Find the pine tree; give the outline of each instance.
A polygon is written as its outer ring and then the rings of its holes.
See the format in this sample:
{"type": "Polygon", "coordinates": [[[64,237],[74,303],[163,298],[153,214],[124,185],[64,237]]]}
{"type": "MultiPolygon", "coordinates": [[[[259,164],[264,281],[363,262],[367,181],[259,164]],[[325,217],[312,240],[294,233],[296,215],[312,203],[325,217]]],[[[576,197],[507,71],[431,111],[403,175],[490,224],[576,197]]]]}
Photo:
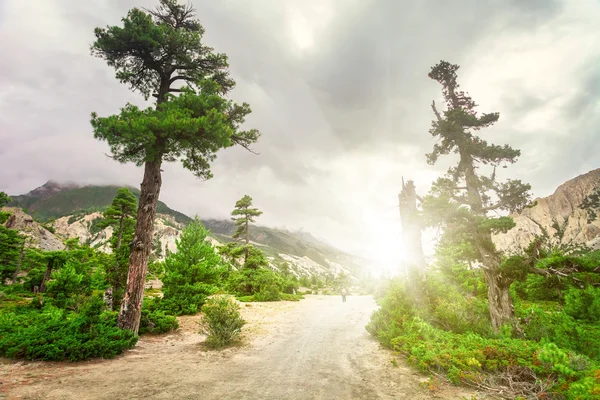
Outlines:
{"type": "MultiPolygon", "coordinates": [[[[7,228],[3,225],[7,220],[10,215],[9,213],[0,211],[0,284],[2,284],[8,279],[15,281],[21,259],[23,254],[24,238],[15,230],[7,228]]],[[[0,209],[6,205],[11,200],[4,192],[0,192],[0,209]]]]}
{"type": "Polygon", "coordinates": [[[236,202],[235,207],[231,214],[233,217],[232,219],[237,227],[231,238],[238,240],[243,240],[245,244],[244,259],[244,263],[246,263],[250,254],[249,233],[249,223],[255,222],[254,217],[260,216],[263,212],[257,209],[252,207],[252,198],[245,194],[241,199],[236,202]]]}
{"type": "Polygon", "coordinates": [[[92,112],[92,123],[95,138],[108,142],[114,159],[122,163],[131,162],[144,167],[144,176],[141,186],[136,226],[131,250],[127,287],[118,319],[119,327],[138,333],[148,260],[152,248],[154,219],[162,182],[161,167],[163,162],[174,162],[178,160],[198,178],[211,179],[210,163],[220,149],[238,145],[247,149],[260,137],[257,130],[241,131],[240,126],[251,111],[248,104],[237,105],[224,97],[234,86],[234,81],[229,77],[227,57],[202,43],[204,29],[194,15],[194,9],[189,5],[181,5],[175,0],[159,0],[159,6],[153,10],[132,9],[122,21],[124,25],[95,29],[96,40],[91,48],[92,54],[106,60],[108,65],[115,68],[117,79],[148,99],[152,95],[156,100],[155,108],[141,109],[128,103],[119,114],[103,118],[92,112]],[[186,84],[182,88],[176,84],[186,84]]]}
{"type": "Polygon", "coordinates": [[[104,211],[102,220],[98,226],[102,229],[111,226],[115,232],[113,236],[116,234],[116,239],[112,250],[118,250],[121,246],[124,232],[135,219],[135,215],[137,207],[137,202],[134,194],[129,189],[124,187],[119,189],[110,206],[104,211]]]}
{"type": "Polygon", "coordinates": [[[110,245],[114,256],[114,261],[107,270],[107,280],[112,289],[112,307],[114,311],[119,309],[126,285],[130,253],[130,249],[129,245],[122,246],[123,243],[129,243],[133,240],[133,236],[135,225],[135,215],[137,207],[137,202],[134,194],[127,188],[120,188],[117,193],[111,204],[103,213],[103,219],[99,224],[100,229],[110,226],[113,228],[113,235],[110,241],[110,245]]]}
{"type": "Polygon", "coordinates": [[[193,314],[199,311],[207,297],[215,293],[221,277],[226,272],[226,267],[216,251],[206,239],[208,235],[208,231],[197,217],[184,230],[176,242],[177,252],[169,254],[166,258],[164,264],[164,274],[162,280],[163,288],[162,308],[175,315],[188,314],[193,314]]]}
{"type": "Polygon", "coordinates": [[[501,256],[496,250],[492,240],[492,233],[505,232],[515,225],[510,217],[489,217],[487,213],[493,210],[513,212],[520,211],[528,203],[530,186],[518,180],[496,181],[496,168],[516,161],[521,152],[506,146],[489,144],[473,133],[492,125],[499,120],[499,113],[477,114],[475,102],[464,92],[459,90],[456,72],[460,66],[442,61],[431,69],[429,77],[442,85],[442,90],[447,109],[442,114],[433,102],[432,107],[435,116],[430,133],[438,139],[427,159],[429,164],[434,165],[440,156],[455,153],[459,158],[458,164],[450,168],[446,176],[438,179],[434,184],[430,194],[424,199],[423,208],[426,220],[429,225],[443,228],[444,234],[440,241],[440,246],[454,246],[460,259],[478,263],[483,270],[488,290],[489,309],[493,327],[496,331],[512,317],[511,301],[509,296],[510,276],[502,273],[501,256]],[[486,176],[481,168],[488,166],[492,175],[486,176]]]}

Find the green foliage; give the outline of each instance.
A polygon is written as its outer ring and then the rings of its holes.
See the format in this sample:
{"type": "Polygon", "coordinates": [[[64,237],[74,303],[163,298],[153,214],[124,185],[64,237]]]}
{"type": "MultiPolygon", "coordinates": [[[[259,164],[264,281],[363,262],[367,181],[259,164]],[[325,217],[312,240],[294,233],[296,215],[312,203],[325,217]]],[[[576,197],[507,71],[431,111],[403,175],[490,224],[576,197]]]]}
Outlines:
{"type": "Polygon", "coordinates": [[[218,295],[209,299],[202,308],[203,316],[201,323],[201,332],[207,335],[206,343],[209,347],[220,348],[233,343],[238,339],[242,328],[246,322],[242,319],[238,305],[232,297],[224,295],[218,295]]]}
{"type": "Polygon", "coordinates": [[[179,325],[176,316],[166,314],[163,310],[159,309],[160,305],[160,300],[151,298],[144,298],[142,309],[140,325],[139,330],[139,334],[146,334],[146,333],[159,334],[167,333],[176,329],[180,326],[179,325]]]}
{"type": "Polygon", "coordinates": [[[112,301],[113,310],[119,310],[126,286],[129,265],[130,249],[129,243],[133,242],[134,231],[136,222],[135,218],[137,207],[137,202],[135,196],[129,189],[124,187],[118,190],[117,194],[108,208],[104,211],[102,219],[93,220],[99,230],[108,227],[113,227],[113,234],[110,240],[110,244],[112,251],[112,260],[106,268],[106,279],[112,289],[113,303],[112,301]]]}
{"type": "MultiPolygon", "coordinates": [[[[0,211],[0,285],[6,281],[4,280],[12,279],[19,262],[20,252],[25,240],[16,230],[10,229],[2,225],[8,218],[9,214],[0,211]]],[[[0,192],[1,195],[4,192],[0,192]]]]}
{"type": "Polygon", "coordinates": [[[249,224],[255,222],[255,217],[260,216],[263,212],[252,206],[252,198],[245,194],[241,199],[236,202],[235,207],[231,214],[233,216],[232,220],[235,222],[236,229],[232,236],[235,239],[244,239],[247,246],[249,242],[248,232],[249,224]]]}
{"type": "Polygon", "coordinates": [[[4,207],[7,204],[11,201],[11,199],[5,192],[1,192],[0,190],[0,208],[4,207]]]}
{"type": "MultiPolygon", "coordinates": [[[[478,334],[471,328],[461,331],[460,326],[444,327],[431,318],[431,313],[422,311],[424,306],[415,304],[415,300],[406,289],[405,285],[395,282],[382,301],[380,309],[373,314],[366,329],[385,345],[404,354],[410,362],[423,372],[444,372],[453,383],[475,385],[485,381],[489,375],[519,371],[529,371],[540,379],[548,380],[552,385],[553,392],[563,394],[570,398],[576,394],[585,398],[591,398],[600,393],[600,381],[597,374],[600,370],[599,353],[587,352],[588,356],[582,355],[585,347],[600,349],[599,327],[586,326],[592,330],[584,334],[581,326],[564,313],[549,313],[545,310],[524,308],[517,310],[526,339],[511,337],[508,332],[498,335],[483,331],[478,334]]],[[[446,296],[447,287],[438,287],[433,297],[446,296]]],[[[444,305],[445,311],[457,305],[444,305]]],[[[428,297],[432,298],[432,289],[430,285],[428,297]]],[[[524,372],[523,376],[532,375],[524,372]]],[[[518,379],[513,374],[512,379],[518,379]]]]}
{"type": "Polygon", "coordinates": [[[52,280],[48,283],[46,293],[48,296],[54,299],[53,304],[60,308],[68,308],[72,307],[72,303],[76,294],[83,294],[89,290],[89,287],[85,287],[83,283],[84,275],[77,272],[74,262],[67,262],[66,265],[58,270],[53,271],[52,276],[52,280]]]}
{"type": "Polygon", "coordinates": [[[286,282],[282,276],[270,269],[264,268],[244,268],[240,271],[235,271],[230,274],[227,286],[230,292],[240,296],[253,296],[253,301],[277,301],[282,299],[282,291],[284,290],[286,282]]]}
{"type": "Polygon", "coordinates": [[[132,162],[139,166],[145,162],[173,161],[181,159],[183,166],[191,171],[198,177],[207,179],[212,177],[209,163],[214,160],[217,150],[238,144],[246,148],[258,139],[259,134],[257,130],[243,131],[237,130],[251,110],[248,104],[238,105],[223,97],[234,85],[228,74],[227,57],[223,54],[213,53],[213,49],[202,43],[203,27],[194,17],[194,10],[189,7],[178,5],[174,0],[160,0],[160,6],[150,13],[134,7],[123,20],[123,27],[115,26],[95,29],[96,40],[91,49],[93,55],[105,59],[116,71],[116,78],[147,98],[152,95],[157,98],[157,108],[142,109],[130,104],[126,105],[119,115],[102,118],[93,113],[91,122],[95,138],[108,142],[114,158],[121,163],[132,162]],[[178,81],[188,84],[187,88],[172,87],[178,81]],[[182,94],[178,97],[170,94],[174,92],[182,94]]]}
{"type": "Polygon", "coordinates": [[[138,338],[128,331],[120,330],[116,325],[116,313],[103,310],[104,304],[101,298],[91,297],[75,312],[71,312],[49,305],[44,306],[40,311],[21,307],[13,311],[3,311],[0,315],[0,355],[11,358],[23,358],[31,360],[58,361],[67,359],[73,361],[83,360],[96,357],[111,358],[134,346],[138,338]]]}
{"type": "Polygon", "coordinates": [[[164,262],[163,289],[164,295],[161,301],[161,309],[173,315],[192,314],[199,312],[207,297],[216,292],[219,283],[227,270],[220,257],[207,240],[208,231],[197,218],[184,229],[180,237],[176,242],[177,252],[168,255],[164,262]]]}
{"type": "Polygon", "coordinates": [[[590,286],[582,290],[572,288],[568,290],[565,296],[565,304],[564,311],[569,315],[576,319],[587,321],[592,323],[596,323],[600,324],[600,288],[590,286]]]}

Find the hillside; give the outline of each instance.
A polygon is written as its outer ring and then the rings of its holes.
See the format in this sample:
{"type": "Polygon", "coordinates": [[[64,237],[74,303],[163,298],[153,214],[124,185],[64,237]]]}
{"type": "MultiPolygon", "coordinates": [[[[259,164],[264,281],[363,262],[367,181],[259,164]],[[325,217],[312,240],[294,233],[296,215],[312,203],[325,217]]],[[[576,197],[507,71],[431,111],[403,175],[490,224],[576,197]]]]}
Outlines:
{"type": "MultiPolygon", "coordinates": [[[[111,203],[119,188],[118,186],[81,186],[72,183],[64,184],[53,181],[49,181],[42,186],[22,195],[12,196],[11,206],[20,207],[40,221],[54,220],[53,225],[57,234],[63,237],[76,237],[94,247],[110,253],[108,244],[111,234],[110,228],[103,230],[97,229],[97,223],[102,216],[101,212],[111,203]]],[[[251,241],[263,250],[270,260],[274,269],[286,261],[296,275],[318,275],[337,274],[341,272],[357,277],[361,275],[365,260],[348,254],[320,241],[308,232],[289,232],[284,230],[258,226],[251,226],[250,233],[251,241]]],[[[168,251],[176,251],[175,241],[183,228],[191,219],[187,216],[170,208],[164,202],[159,202],[155,224],[155,247],[160,243],[159,258],[168,251]]],[[[217,245],[231,241],[231,235],[234,230],[233,222],[229,220],[206,219],[202,221],[213,235],[212,242],[217,245]]],[[[139,197],[139,189],[130,188],[135,195],[139,197]]]]}
{"type": "MultiPolygon", "coordinates": [[[[52,180],[24,195],[11,196],[12,201],[8,206],[21,207],[28,213],[41,221],[45,221],[71,215],[85,214],[103,210],[110,204],[117,193],[119,186],[96,186],[92,185],[82,186],[73,183],[62,184],[52,180]]],[[[164,203],[159,201],[157,207],[157,213],[172,216],[178,223],[187,224],[191,219],[187,216],[170,208],[164,203]]],[[[138,199],[140,192],[138,188],[128,187],[138,199]]]]}
{"type": "Polygon", "coordinates": [[[600,169],[596,169],[570,180],[559,186],[553,194],[547,197],[536,199],[533,207],[527,208],[519,214],[512,215],[517,226],[504,234],[495,235],[494,241],[499,250],[511,252],[527,247],[536,235],[546,233],[558,244],[583,244],[593,248],[600,248],[600,219],[588,223],[587,212],[579,207],[584,199],[600,188],[600,169]]]}

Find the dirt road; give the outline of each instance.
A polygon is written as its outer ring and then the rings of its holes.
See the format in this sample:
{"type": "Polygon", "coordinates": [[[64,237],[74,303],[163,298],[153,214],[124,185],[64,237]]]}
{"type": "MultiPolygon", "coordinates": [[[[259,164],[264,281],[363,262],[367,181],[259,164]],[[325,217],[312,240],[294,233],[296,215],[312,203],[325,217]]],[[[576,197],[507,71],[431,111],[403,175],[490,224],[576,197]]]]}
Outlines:
{"type": "Polygon", "coordinates": [[[468,391],[440,384],[433,392],[423,383],[427,378],[415,373],[399,361],[397,367],[392,364],[393,355],[370,337],[364,328],[376,306],[371,297],[351,295],[345,304],[336,296],[309,296],[301,302],[255,303],[243,308],[244,317],[248,322],[245,337],[247,345],[222,351],[206,351],[200,344],[204,338],[196,333],[198,317],[182,318],[179,333],[157,337],[143,337],[135,349],[116,359],[77,363],[2,363],[2,391],[8,399],[219,399],[295,399],[452,399],[471,398],[468,391]]]}

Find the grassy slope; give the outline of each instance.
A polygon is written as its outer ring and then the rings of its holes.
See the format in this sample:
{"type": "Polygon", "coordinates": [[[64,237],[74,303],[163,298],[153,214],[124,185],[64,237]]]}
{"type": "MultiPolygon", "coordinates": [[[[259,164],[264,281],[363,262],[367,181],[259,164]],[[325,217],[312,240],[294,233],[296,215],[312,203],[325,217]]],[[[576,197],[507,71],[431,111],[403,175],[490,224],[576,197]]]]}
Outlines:
{"type": "MultiPolygon", "coordinates": [[[[99,211],[103,210],[109,206],[119,190],[120,186],[88,186],[79,188],[61,191],[48,198],[41,198],[24,195],[22,196],[13,196],[11,204],[28,210],[30,214],[42,221],[46,221],[52,218],[58,218],[63,216],[76,214],[79,212],[99,211]]],[[[173,216],[180,223],[187,223],[192,219],[181,213],[171,209],[163,202],[159,201],[156,212],[173,216]]],[[[140,191],[134,188],[130,188],[136,197],[139,197],[140,191]]]]}

